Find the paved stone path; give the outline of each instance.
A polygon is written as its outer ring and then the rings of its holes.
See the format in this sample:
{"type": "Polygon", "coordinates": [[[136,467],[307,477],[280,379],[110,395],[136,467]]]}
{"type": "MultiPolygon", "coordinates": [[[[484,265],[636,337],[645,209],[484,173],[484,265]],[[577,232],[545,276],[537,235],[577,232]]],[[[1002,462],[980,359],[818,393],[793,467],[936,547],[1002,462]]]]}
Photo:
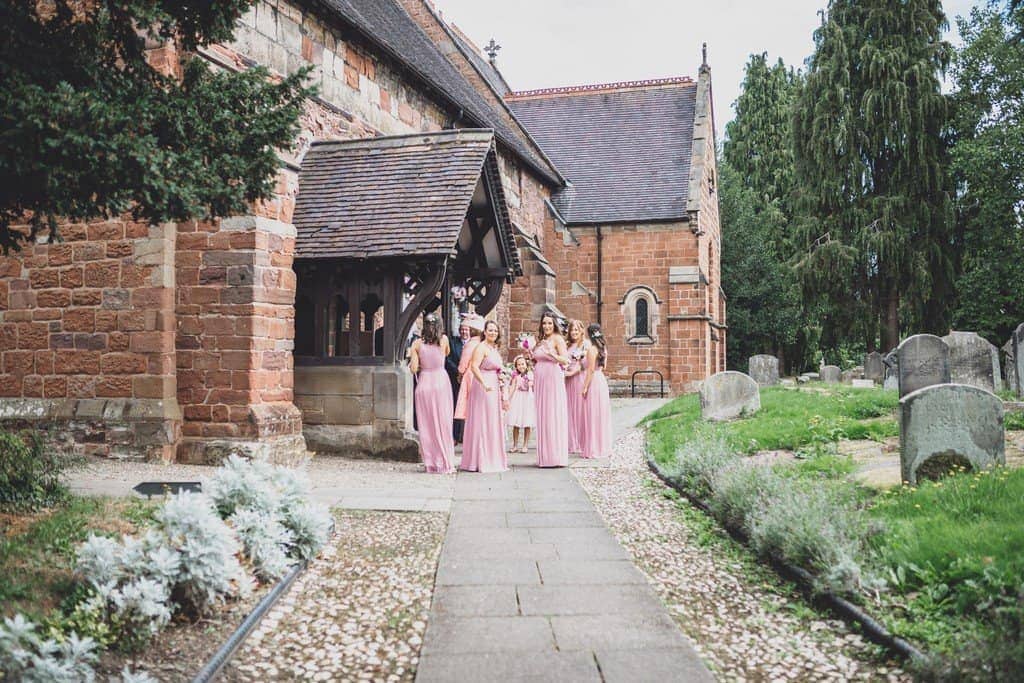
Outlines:
{"type": "MultiPolygon", "coordinates": [[[[438,567],[433,600],[417,676],[421,682],[487,680],[628,681],[713,680],[692,646],[682,634],[645,578],[607,528],[569,469],[541,470],[533,466],[533,455],[516,455],[509,473],[487,475],[460,473],[456,482],[449,525],[438,567]]],[[[625,402],[615,408],[616,431],[631,425],[657,403],[625,402]]]]}

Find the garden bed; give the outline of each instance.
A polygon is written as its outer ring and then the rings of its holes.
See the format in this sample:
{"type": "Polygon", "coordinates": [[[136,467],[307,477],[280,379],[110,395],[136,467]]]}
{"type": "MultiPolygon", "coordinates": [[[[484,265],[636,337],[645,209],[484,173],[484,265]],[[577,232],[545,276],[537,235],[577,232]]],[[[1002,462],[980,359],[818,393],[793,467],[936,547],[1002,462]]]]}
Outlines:
{"type": "Polygon", "coordinates": [[[906,638],[935,656],[927,667],[933,673],[949,666],[968,678],[1011,679],[1021,674],[1024,561],[1024,470],[1001,468],[985,474],[964,472],[916,487],[898,486],[885,492],[863,486],[855,477],[856,462],[839,452],[838,441],[851,438],[887,438],[895,429],[896,392],[818,388],[814,390],[763,389],[761,411],[752,417],[727,423],[707,424],[700,420],[697,396],[683,396],[647,418],[649,454],[661,473],[688,495],[704,502],[714,518],[749,539],[751,547],[763,557],[809,570],[818,588],[842,595],[866,609],[897,637],[906,638]],[[790,451],[789,458],[748,457],[771,449],[790,451]]]}

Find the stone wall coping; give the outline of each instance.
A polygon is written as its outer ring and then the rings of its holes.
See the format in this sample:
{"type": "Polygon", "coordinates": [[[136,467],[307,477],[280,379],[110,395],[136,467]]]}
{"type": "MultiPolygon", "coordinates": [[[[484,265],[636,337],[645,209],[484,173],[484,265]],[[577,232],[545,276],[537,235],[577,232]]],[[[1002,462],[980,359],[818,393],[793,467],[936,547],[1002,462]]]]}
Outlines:
{"type": "Polygon", "coordinates": [[[294,225],[277,220],[264,217],[251,216],[239,216],[222,219],[220,223],[221,229],[225,231],[236,231],[241,232],[251,230],[256,230],[289,238],[296,238],[297,232],[294,225]]]}
{"type": "Polygon", "coordinates": [[[0,398],[0,421],[15,421],[38,422],[50,420],[67,420],[74,419],[104,421],[149,422],[178,421],[182,419],[182,414],[176,399],[138,399],[122,398],[100,399],[68,399],[22,398],[0,398]]]}

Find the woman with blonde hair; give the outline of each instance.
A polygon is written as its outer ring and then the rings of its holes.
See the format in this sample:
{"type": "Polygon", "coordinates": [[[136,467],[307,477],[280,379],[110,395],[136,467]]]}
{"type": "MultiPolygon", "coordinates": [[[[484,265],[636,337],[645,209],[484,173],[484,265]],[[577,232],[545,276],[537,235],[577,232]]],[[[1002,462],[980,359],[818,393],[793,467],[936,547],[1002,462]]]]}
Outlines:
{"type": "Polygon", "coordinates": [[[503,366],[499,352],[500,332],[497,323],[488,320],[484,325],[483,339],[475,347],[470,364],[470,372],[473,380],[469,390],[468,410],[464,433],[463,454],[460,469],[485,473],[507,471],[507,456],[504,445],[504,431],[501,412],[501,393],[499,383],[499,375],[503,366]]]}
{"type": "Polygon", "coordinates": [[[585,372],[584,361],[589,347],[584,324],[581,320],[573,319],[568,323],[568,354],[570,361],[565,371],[565,379],[567,402],[568,428],[568,450],[570,454],[574,453],[579,454],[582,450],[584,423],[584,409],[582,391],[585,378],[585,372]]]}

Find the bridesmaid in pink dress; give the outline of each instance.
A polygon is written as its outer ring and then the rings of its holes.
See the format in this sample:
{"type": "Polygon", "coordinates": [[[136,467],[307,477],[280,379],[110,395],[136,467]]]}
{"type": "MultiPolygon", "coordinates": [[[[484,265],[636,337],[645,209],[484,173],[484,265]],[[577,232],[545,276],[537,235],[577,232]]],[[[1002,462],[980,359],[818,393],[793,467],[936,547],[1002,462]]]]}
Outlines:
{"type": "Polygon", "coordinates": [[[444,367],[444,360],[450,351],[448,337],[439,332],[440,324],[436,315],[430,314],[424,318],[421,338],[413,343],[410,353],[410,370],[418,376],[414,397],[418,428],[421,458],[428,473],[454,473],[454,444],[451,430],[453,410],[451,385],[444,367]]]}
{"type": "Polygon", "coordinates": [[[464,432],[463,453],[460,469],[485,473],[503,472],[508,469],[501,412],[501,394],[499,386],[499,376],[502,366],[502,359],[497,349],[500,338],[499,326],[493,321],[487,321],[484,330],[484,340],[477,345],[470,363],[470,371],[474,379],[469,390],[468,411],[464,432]]]}
{"type": "Polygon", "coordinates": [[[584,403],[585,422],[582,457],[587,458],[598,458],[611,456],[611,425],[609,389],[603,369],[607,361],[606,343],[599,325],[591,324],[586,330],[591,342],[586,361],[586,376],[582,392],[584,403]]]}
{"type": "Polygon", "coordinates": [[[584,362],[588,346],[584,325],[582,321],[574,319],[570,321],[568,328],[568,354],[570,361],[565,372],[565,378],[568,413],[568,450],[570,454],[579,454],[582,450],[582,438],[584,426],[584,420],[582,390],[585,378],[585,371],[584,362]]]}
{"type": "Polygon", "coordinates": [[[477,346],[481,341],[480,335],[484,327],[484,320],[479,316],[473,315],[464,317],[464,322],[469,328],[474,336],[465,343],[460,357],[458,369],[460,380],[459,392],[455,407],[454,414],[454,419],[467,420],[467,415],[469,390],[472,383],[472,375],[468,372],[473,353],[477,346]]]}
{"type": "Polygon", "coordinates": [[[539,341],[532,354],[535,362],[534,382],[537,423],[536,427],[537,467],[563,467],[568,465],[568,424],[566,390],[562,365],[568,363],[567,351],[564,338],[558,333],[555,318],[551,313],[545,313],[540,320],[539,341]]]}

